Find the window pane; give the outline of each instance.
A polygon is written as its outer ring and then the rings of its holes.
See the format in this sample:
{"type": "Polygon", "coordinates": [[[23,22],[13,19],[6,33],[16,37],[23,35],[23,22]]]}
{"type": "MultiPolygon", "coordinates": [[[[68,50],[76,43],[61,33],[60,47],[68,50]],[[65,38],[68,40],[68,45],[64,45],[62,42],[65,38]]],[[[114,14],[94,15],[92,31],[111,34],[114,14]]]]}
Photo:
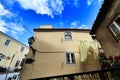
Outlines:
{"type": "Polygon", "coordinates": [[[69,64],[76,64],[75,58],[75,54],[70,52],[68,53],[67,51],[66,56],[66,63],[69,64]]]}
{"type": "Polygon", "coordinates": [[[31,64],[34,60],[31,58],[27,58],[25,63],[27,64],[31,64]]]}
{"type": "Polygon", "coordinates": [[[71,32],[67,32],[63,33],[65,34],[65,39],[72,39],[72,35],[71,32]]]}
{"type": "Polygon", "coordinates": [[[112,24],[110,28],[111,28],[112,31],[115,35],[116,36],[120,34],[120,30],[117,28],[115,24],[112,24]]]}
{"type": "Polygon", "coordinates": [[[71,53],[72,64],[73,63],[77,63],[75,61],[75,57],[74,53],[71,53]]]}
{"type": "Polygon", "coordinates": [[[3,44],[7,46],[8,46],[10,42],[10,40],[5,40],[7,41],[3,44]]]}
{"type": "Polygon", "coordinates": [[[69,53],[66,53],[66,63],[69,64],[70,62],[70,57],[69,53]]]}
{"type": "Polygon", "coordinates": [[[15,65],[15,67],[18,67],[20,62],[18,59],[15,65]]]}
{"type": "Polygon", "coordinates": [[[120,17],[115,21],[119,27],[120,29],[120,17]]]}
{"type": "Polygon", "coordinates": [[[21,47],[21,50],[19,51],[23,52],[24,51],[24,47],[21,47]]]}

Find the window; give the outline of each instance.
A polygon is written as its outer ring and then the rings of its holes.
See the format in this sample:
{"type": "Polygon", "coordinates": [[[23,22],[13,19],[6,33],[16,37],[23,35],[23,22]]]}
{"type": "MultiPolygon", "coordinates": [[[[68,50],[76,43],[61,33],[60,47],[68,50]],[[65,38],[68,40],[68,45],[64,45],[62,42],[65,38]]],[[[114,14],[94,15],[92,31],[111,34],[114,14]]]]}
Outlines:
{"type": "Polygon", "coordinates": [[[66,40],[71,40],[72,38],[72,33],[70,32],[66,32],[64,33],[65,39],[66,40]]]}
{"type": "Polygon", "coordinates": [[[96,35],[91,35],[92,38],[95,42],[97,39],[96,35]]]}
{"type": "Polygon", "coordinates": [[[20,61],[18,59],[16,63],[15,66],[16,67],[18,67],[20,63],[20,61]]]}
{"type": "Polygon", "coordinates": [[[9,40],[5,40],[7,41],[3,44],[6,46],[8,46],[11,41],[9,40]]]}
{"type": "Polygon", "coordinates": [[[0,53],[0,58],[4,58],[6,56],[4,54],[0,53]]]}
{"type": "Polygon", "coordinates": [[[21,47],[20,51],[23,52],[24,51],[24,47],[21,47]]]}
{"type": "Polygon", "coordinates": [[[66,52],[66,64],[76,64],[75,55],[73,52],[66,52]]]}
{"type": "Polygon", "coordinates": [[[4,57],[4,56],[1,52],[0,55],[0,64],[1,62],[4,57]]]}
{"type": "Polygon", "coordinates": [[[31,58],[27,58],[25,63],[27,64],[31,64],[35,61],[31,58]]]}
{"type": "Polygon", "coordinates": [[[110,27],[109,25],[109,28],[113,35],[117,40],[120,40],[120,15],[111,25],[110,27]]]}
{"type": "Polygon", "coordinates": [[[20,65],[22,68],[24,64],[26,59],[25,58],[21,61],[20,65]]]}

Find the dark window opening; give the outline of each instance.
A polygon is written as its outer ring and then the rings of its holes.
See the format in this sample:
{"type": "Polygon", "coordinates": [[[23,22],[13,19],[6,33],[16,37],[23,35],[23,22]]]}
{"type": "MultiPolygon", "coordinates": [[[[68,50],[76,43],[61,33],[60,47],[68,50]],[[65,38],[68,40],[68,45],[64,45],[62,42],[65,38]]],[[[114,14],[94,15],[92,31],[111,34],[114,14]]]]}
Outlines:
{"type": "Polygon", "coordinates": [[[120,17],[116,20],[115,21],[120,28],[120,17]]]}
{"type": "Polygon", "coordinates": [[[72,33],[70,32],[66,32],[64,33],[65,39],[66,40],[71,40],[72,38],[72,33]]]}
{"type": "Polygon", "coordinates": [[[25,63],[28,64],[30,64],[34,62],[35,61],[31,58],[27,58],[25,63]]]}
{"type": "Polygon", "coordinates": [[[15,66],[16,67],[18,67],[20,63],[20,61],[18,59],[16,63],[15,66]]]}
{"type": "Polygon", "coordinates": [[[76,64],[75,55],[74,53],[68,52],[66,54],[66,63],[69,64],[76,64]]]}
{"type": "Polygon", "coordinates": [[[24,51],[24,47],[21,47],[20,51],[23,52],[24,51]]]}
{"type": "Polygon", "coordinates": [[[11,41],[9,40],[5,40],[7,41],[3,44],[6,46],[8,46],[11,41]]]}

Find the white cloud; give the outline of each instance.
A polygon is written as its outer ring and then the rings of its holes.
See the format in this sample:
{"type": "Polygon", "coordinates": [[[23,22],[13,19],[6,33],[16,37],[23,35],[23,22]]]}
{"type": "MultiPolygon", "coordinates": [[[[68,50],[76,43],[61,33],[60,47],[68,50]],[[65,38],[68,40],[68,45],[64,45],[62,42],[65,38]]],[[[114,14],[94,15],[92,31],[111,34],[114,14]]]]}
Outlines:
{"type": "Polygon", "coordinates": [[[4,32],[5,34],[8,30],[9,31],[5,26],[6,26],[6,23],[4,21],[0,20],[0,31],[4,32]]]}
{"type": "Polygon", "coordinates": [[[57,15],[62,14],[63,9],[64,9],[62,0],[17,0],[24,9],[29,10],[33,10],[38,14],[42,14],[40,15],[47,14],[49,17],[50,15],[53,19],[54,15],[57,15]]]}
{"type": "Polygon", "coordinates": [[[19,24],[13,23],[8,23],[9,28],[15,31],[22,32],[24,31],[24,28],[22,26],[22,24],[17,23],[19,24]]]}
{"type": "Polygon", "coordinates": [[[8,10],[4,8],[2,4],[0,4],[0,17],[4,16],[9,17],[11,17],[13,14],[8,10]]]}
{"type": "Polygon", "coordinates": [[[87,0],[87,2],[88,6],[92,4],[93,1],[94,3],[94,0],[87,0]]]}
{"type": "Polygon", "coordinates": [[[77,8],[78,7],[80,6],[79,1],[80,0],[74,0],[74,4],[77,8]]]}
{"type": "Polygon", "coordinates": [[[87,0],[87,2],[88,6],[89,6],[94,3],[98,3],[99,4],[105,0],[87,0]]]}
{"type": "Polygon", "coordinates": [[[70,24],[71,28],[75,28],[79,26],[79,21],[74,21],[70,24]]]}
{"type": "Polygon", "coordinates": [[[4,32],[5,33],[9,32],[14,36],[16,37],[17,35],[23,33],[25,31],[21,24],[13,23],[8,23],[3,20],[0,20],[0,31],[4,32]]]}
{"type": "Polygon", "coordinates": [[[99,3],[103,2],[105,0],[98,0],[99,3]]]}
{"type": "Polygon", "coordinates": [[[83,24],[83,26],[82,24],[81,26],[79,21],[73,21],[70,25],[72,26],[69,28],[73,28],[84,29],[89,29],[89,27],[83,24]]]}
{"type": "Polygon", "coordinates": [[[79,8],[80,6],[80,0],[63,0],[64,6],[69,5],[69,6],[79,8]]]}
{"type": "Polygon", "coordinates": [[[81,29],[89,29],[86,25],[82,25],[78,28],[81,29]]]}
{"type": "MultiPolygon", "coordinates": [[[[24,28],[23,28],[22,24],[18,23],[17,21],[15,22],[8,22],[4,19],[3,18],[3,17],[9,20],[9,18],[13,18],[14,20],[14,17],[16,18],[16,16],[13,16],[15,17],[12,16],[16,14],[14,14],[10,11],[7,9],[6,10],[2,4],[0,4],[0,31],[4,32],[5,33],[10,32],[12,35],[16,37],[17,35],[24,32],[24,28]]],[[[18,18],[18,17],[17,16],[17,18],[18,18]]]]}

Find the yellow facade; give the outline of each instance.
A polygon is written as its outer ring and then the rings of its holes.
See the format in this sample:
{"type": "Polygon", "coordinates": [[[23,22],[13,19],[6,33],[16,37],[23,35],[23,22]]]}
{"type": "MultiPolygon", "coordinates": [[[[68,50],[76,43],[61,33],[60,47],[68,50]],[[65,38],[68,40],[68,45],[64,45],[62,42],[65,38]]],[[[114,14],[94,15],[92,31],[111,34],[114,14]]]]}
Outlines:
{"type": "Polygon", "coordinates": [[[25,59],[25,54],[26,56],[29,50],[29,47],[25,45],[14,39],[7,35],[2,32],[0,32],[0,53],[6,56],[3,57],[5,58],[1,58],[0,65],[1,67],[8,68],[14,68],[17,60],[20,60],[20,64],[22,60],[24,57],[25,59]],[[9,45],[5,45],[5,44],[7,40],[11,41],[7,44],[9,45]],[[22,52],[21,50],[22,46],[24,48],[22,52]]]}
{"type": "Polygon", "coordinates": [[[87,57],[87,61],[85,62],[81,62],[80,57],[80,41],[92,41],[92,39],[89,33],[90,30],[72,29],[36,29],[35,32],[34,37],[35,41],[32,45],[32,47],[36,50],[35,55],[34,57],[30,56],[32,54],[31,49],[28,55],[28,58],[33,58],[34,60],[34,62],[30,64],[25,64],[22,74],[21,78],[23,79],[21,80],[33,79],[43,77],[45,77],[59,75],[67,74],[76,73],[88,71],[96,70],[100,68],[99,65],[98,61],[93,58],[93,54],[89,52],[88,56],[87,57]],[[75,54],[75,59],[76,63],[74,64],[67,64],[66,59],[66,52],[71,52],[75,54]],[[66,34],[64,33],[68,31],[71,32],[72,36],[72,39],[70,40],[66,40],[64,35],[66,34]]]}

